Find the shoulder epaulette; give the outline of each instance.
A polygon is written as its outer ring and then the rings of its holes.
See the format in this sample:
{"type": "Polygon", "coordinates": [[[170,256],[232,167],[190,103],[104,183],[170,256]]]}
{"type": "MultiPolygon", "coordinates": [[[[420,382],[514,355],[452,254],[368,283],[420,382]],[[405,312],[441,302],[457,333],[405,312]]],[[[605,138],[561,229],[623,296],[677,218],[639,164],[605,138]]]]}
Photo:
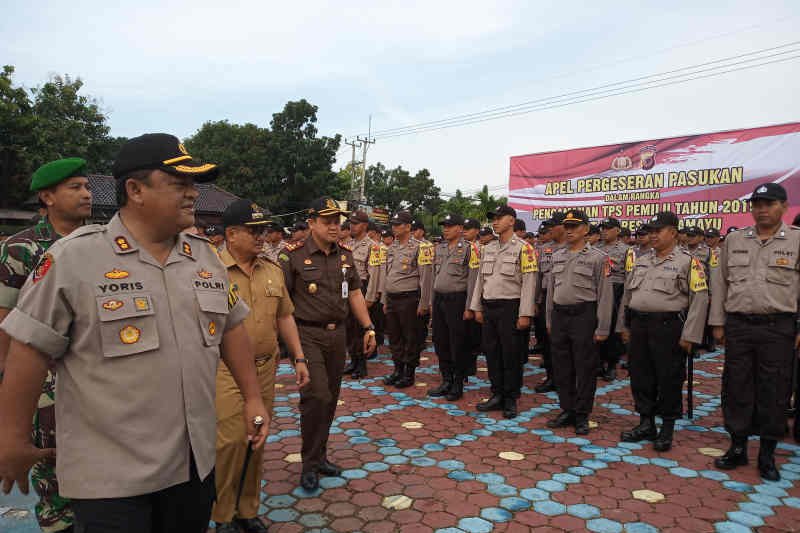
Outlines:
{"type": "Polygon", "coordinates": [[[341,248],[351,252],[353,248],[347,244],[343,243],[344,242],[339,242],[338,245],[341,248]]]}
{"type": "Polygon", "coordinates": [[[197,234],[193,233],[188,233],[188,231],[185,235],[192,238],[198,239],[203,241],[210,242],[210,240],[204,235],[197,234]]]}
{"type": "Polygon", "coordinates": [[[285,250],[291,252],[301,248],[305,245],[303,240],[292,243],[288,243],[285,247],[285,250]]]}

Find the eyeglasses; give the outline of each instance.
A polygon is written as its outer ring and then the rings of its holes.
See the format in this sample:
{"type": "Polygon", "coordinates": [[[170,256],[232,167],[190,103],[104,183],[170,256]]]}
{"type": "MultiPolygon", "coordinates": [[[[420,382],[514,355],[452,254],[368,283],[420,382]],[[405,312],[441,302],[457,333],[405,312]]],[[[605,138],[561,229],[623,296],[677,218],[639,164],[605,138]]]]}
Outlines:
{"type": "Polygon", "coordinates": [[[255,237],[265,236],[267,232],[267,228],[263,226],[243,226],[249,233],[255,237]]]}

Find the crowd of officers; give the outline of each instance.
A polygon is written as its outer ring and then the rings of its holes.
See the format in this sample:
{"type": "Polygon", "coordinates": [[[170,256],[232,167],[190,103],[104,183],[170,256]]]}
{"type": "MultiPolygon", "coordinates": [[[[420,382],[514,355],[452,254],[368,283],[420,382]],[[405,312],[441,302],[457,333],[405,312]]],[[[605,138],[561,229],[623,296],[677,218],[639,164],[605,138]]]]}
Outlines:
{"type": "Polygon", "coordinates": [[[441,219],[442,239],[427,241],[425,227],[407,211],[397,211],[383,231],[363,211],[347,212],[330,197],[315,200],[288,240],[268,212],[249,200],[234,201],[202,238],[193,231],[196,183],[216,178],[217,166],[194,160],[175,136],[149,133],[126,142],[114,165],[120,210],[107,225],[83,225],[92,210],[85,161],[76,157],[45,164],[32,177],[31,190],[39,195],[44,215],[37,224],[0,243],[0,435],[0,481],[6,493],[16,483],[27,492],[29,470],[40,501],[35,510],[43,531],[141,532],[204,531],[211,517],[220,533],[267,531],[258,518],[263,443],[271,417],[277,362],[282,353],[291,359],[300,393],[302,488],[315,491],[321,476],[339,476],[342,469],[328,459],[327,446],[344,373],[359,379],[367,376],[367,362],[387,335],[393,366],[383,383],[401,389],[413,386],[430,325],[442,382],[427,394],[458,402],[481,354],[485,353],[492,395],[475,406],[514,419],[530,352],[540,352],[546,377],[534,390],[557,393],[561,412],[546,423],[551,428],[573,427],[576,435],[588,435],[598,377],[612,382],[625,353],[639,424],[619,436],[625,442],[651,440],[657,452],[671,449],[676,418],[680,418],[687,360],[699,349],[725,344],[726,354],[722,388],[723,414],[732,445],[715,465],[726,470],[747,464],[747,438],[760,436],[758,470],[767,481],[780,479],[773,453],[784,432],[796,351],[800,253],[800,228],[782,222],[787,209],[786,191],[778,183],[760,183],[749,198],[754,225],[726,234],[685,225],[671,212],[659,212],[631,232],[611,217],[594,226],[581,209],[556,212],[531,235],[512,207],[500,205],[490,214],[491,228],[453,212],[441,219]]]}

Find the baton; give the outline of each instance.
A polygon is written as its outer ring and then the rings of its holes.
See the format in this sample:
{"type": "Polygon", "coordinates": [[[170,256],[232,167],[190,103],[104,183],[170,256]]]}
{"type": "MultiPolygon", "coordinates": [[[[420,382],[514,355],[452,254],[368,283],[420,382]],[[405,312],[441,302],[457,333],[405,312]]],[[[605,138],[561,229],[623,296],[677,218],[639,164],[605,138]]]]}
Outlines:
{"type": "MultiPolygon", "coordinates": [[[[253,451],[251,443],[248,442],[247,448],[239,482],[235,506],[235,511],[238,511],[238,508],[243,489],[244,482],[247,470],[253,451]]],[[[263,417],[257,416],[252,420],[257,429],[263,425],[264,421],[263,417]]]]}
{"type": "Polygon", "coordinates": [[[693,419],[693,370],[694,348],[694,344],[687,356],[688,360],[687,369],[687,413],[688,419],[693,419]]]}

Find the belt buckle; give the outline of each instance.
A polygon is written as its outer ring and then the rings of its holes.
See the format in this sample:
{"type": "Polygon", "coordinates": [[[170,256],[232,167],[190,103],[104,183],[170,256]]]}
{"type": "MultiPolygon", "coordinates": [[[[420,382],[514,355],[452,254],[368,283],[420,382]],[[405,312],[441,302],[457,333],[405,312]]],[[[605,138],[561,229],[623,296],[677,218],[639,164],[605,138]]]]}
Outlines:
{"type": "Polygon", "coordinates": [[[332,331],[336,329],[336,324],[334,323],[327,323],[325,327],[326,330],[332,331]]]}

